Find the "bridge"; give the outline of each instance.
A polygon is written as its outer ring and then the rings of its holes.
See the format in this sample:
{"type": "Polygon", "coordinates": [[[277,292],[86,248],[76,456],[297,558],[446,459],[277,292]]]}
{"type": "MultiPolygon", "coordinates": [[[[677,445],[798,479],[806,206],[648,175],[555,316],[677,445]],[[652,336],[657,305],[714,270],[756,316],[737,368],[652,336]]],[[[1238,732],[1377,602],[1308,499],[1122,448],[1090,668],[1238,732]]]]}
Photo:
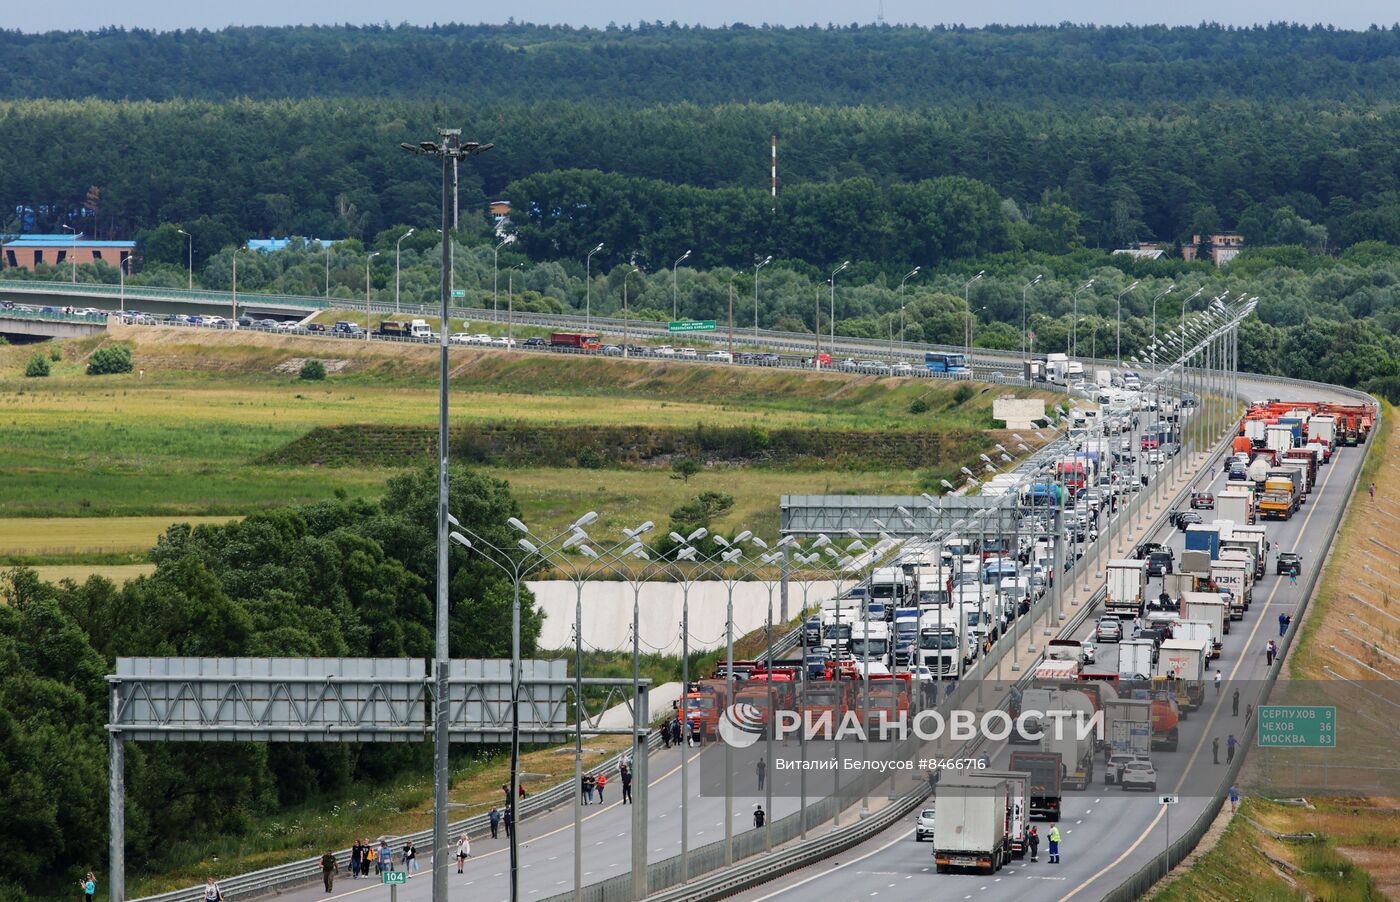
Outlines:
{"type": "Polygon", "coordinates": [[[107,316],[24,310],[16,309],[0,309],[0,334],[9,339],[15,338],[39,340],[57,338],[80,338],[103,332],[107,329],[107,316]]]}

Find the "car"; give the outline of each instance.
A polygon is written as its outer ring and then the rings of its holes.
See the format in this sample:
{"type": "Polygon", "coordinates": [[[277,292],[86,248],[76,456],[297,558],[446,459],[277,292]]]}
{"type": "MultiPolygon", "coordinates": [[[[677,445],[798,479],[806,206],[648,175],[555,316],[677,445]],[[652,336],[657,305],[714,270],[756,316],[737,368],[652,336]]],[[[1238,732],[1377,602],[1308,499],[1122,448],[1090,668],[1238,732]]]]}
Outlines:
{"type": "Polygon", "coordinates": [[[1301,575],[1302,559],[1300,555],[1290,552],[1280,552],[1277,558],[1276,565],[1276,572],[1278,576],[1286,575],[1297,576],[1301,575]]]}
{"type": "Polygon", "coordinates": [[[1174,572],[1174,562],[1170,553],[1162,551],[1150,553],[1147,560],[1146,574],[1150,577],[1163,576],[1174,572]]]}
{"type": "Polygon", "coordinates": [[[1158,450],[1151,450],[1145,456],[1145,464],[1161,467],[1165,462],[1165,457],[1162,451],[1158,450]]]}
{"type": "Polygon", "coordinates": [[[1205,492],[1193,492],[1190,497],[1190,507],[1194,510],[1215,510],[1215,498],[1213,494],[1205,492]]]}
{"type": "Polygon", "coordinates": [[[729,352],[717,350],[707,353],[704,357],[705,360],[715,362],[722,362],[727,363],[732,362],[729,352]]]}
{"type": "Polygon", "coordinates": [[[492,339],[491,344],[492,346],[509,348],[514,348],[517,344],[516,340],[511,337],[504,336],[500,336],[492,339]]]}
{"type": "Polygon", "coordinates": [[[473,336],[471,334],[463,332],[459,332],[450,334],[448,340],[450,344],[470,344],[473,336]]]}
{"type": "Polygon", "coordinates": [[[523,347],[532,348],[541,348],[550,346],[548,340],[537,336],[525,339],[522,344],[523,347]]]}
{"type": "Polygon", "coordinates": [[[258,320],[257,324],[259,328],[270,329],[277,329],[281,323],[278,320],[269,318],[266,318],[258,320]]]}
{"type": "Polygon", "coordinates": [[[932,839],[934,833],[935,811],[933,808],[924,808],[920,812],[916,821],[915,836],[916,842],[921,842],[926,839],[932,839]]]}
{"type": "Polygon", "coordinates": [[[892,375],[903,376],[908,376],[913,374],[913,368],[909,363],[903,362],[899,362],[892,365],[890,369],[892,375]]]}
{"type": "Polygon", "coordinates": [[[1155,791],[1157,787],[1157,779],[1155,769],[1150,761],[1142,759],[1134,759],[1123,766],[1119,775],[1119,783],[1124,791],[1135,790],[1155,791]]]}
{"type": "Polygon", "coordinates": [[[304,331],[300,324],[296,320],[281,321],[277,327],[277,331],[291,333],[304,331]]]}
{"type": "Polygon", "coordinates": [[[1081,644],[1081,653],[1080,658],[1082,663],[1087,664],[1092,664],[1096,663],[1096,647],[1091,643],[1085,642],[1081,644]]]}
{"type": "Polygon", "coordinates": [[[324,333],[328,331],[325,325],[320,323],[308,323],[305,330],[310,333],[324,333]]]}
{"type": "Polygon", "coordinates": [[[1145,542],[1138,545],[1135,549],[1132,555],[1132,559],[1143,560],[1147,560],[1151,554],[1161,552],[1166,552],[1169,556],[1173,554],[1168,547],[1158,542],[1145,542]]]}
{"type": "Polygon", "coordinates": [[[1228,474],[1227,481],[1238,481],[1243,482],[1249,480],[1247,468],[1243,467],[1232,467],[1228,474]]]}
{"type": "Polygon", "coordinates": [[[650,353],[655,356],[669,357],[673,357],[677,354],[675,350],[672,346],[666,345],[661,346],[650,349],[650,353]]]}
{"type": "Polygon", "coordinates": [[[839,368],[848,369],[853,369],[858,366],[857,361],[853,358],[847,357],[842,359],[835,364],[839,368]]]}
{"type": "Polygon", "coordinates": [[[245,314],[237,317],[236,321],[238,328],[253,328],[256,324],[256,320],[250,316],[245,314]]]}
{"type": "Polygon", "coordinates": [[[1095,639],[1101,642],[1120,642],[1122,638],[1122,624],[1119,618],[1115,616],[1105,616],[1098,620],[1095,632],[1095,639]]]}
{"type": "Polygon", "coordinates": [[[1122,770],[1129,764],[1137,760],[1136,756],[1129,753],[1119,752],[1112,752],[1105,763],[1104,779],[1105,785],[1113,785],[1118,783],[1122,770]]]}
{"type": "Polygon", "coordinates": [[[601,345],[600,352],[605,356],[622,356],[623,350],[621,346],[614,344],[601,345]]]}
{"type": "Polygon", "coordinates": [[[1200,514],[1189,510],[1180,513],[1177,518],[1177,528],[1182,532],[1186,532],[1189,525],[1193,525],[1202,523],[1203,519],[1200,514]]]}

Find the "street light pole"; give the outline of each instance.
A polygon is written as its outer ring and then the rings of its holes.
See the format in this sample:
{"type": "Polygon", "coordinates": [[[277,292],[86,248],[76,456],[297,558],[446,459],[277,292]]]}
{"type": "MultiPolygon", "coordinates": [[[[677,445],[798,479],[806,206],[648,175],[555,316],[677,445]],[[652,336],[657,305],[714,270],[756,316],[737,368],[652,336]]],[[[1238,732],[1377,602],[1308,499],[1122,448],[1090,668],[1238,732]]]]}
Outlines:
{"type": "Polygon", "coordinates": [[[901,280],[898,291],[900,304],[900,352],[902,356],[904,350],[905,328],[905,306],[903,296],[904,290],[904,286],[908,279],[918,274],[921,270],[921,266],[916,266],[913,270],[906,274],[901,280]]]}
{"type": "Polygon", "coordinates": [[[329,277],[330,259],[331,243],[328,238],[324,243],[325,257],[325,298],[329,299],[329,277]]]}
{"type": "Polygon", "coordinates": [[[1096,280],[1091,279],[1074,292],[1073,299],[1071,333],[1071,348],[1070,357],[1077,357],[1077,332],[1078,316],[1077,312],[1078,298],[1079,294],[1093,286],[1096,280]]]}
{"type": "Polygon", "coordinates": [[[120,299],[120,305],[119,309],[122,314],[125,310],[124,302],[125,282],[125,276],[131,256],[121,257],[119,264],[119,277],[120,285],[119,289],[120,299]]]}
{"type": "Polygon", "coordinates": [[[755,263],[754,298],[754,339],[756,344],[758,339],[759,317],[759,270],[772,261],[773,257],[770,255],[764,259],[755,263]]]}
{"type": "Polygon", "coordinates": [[[966,312],[965,331],[965,352],[970,360],[971,351],[971,329],[972,315],[969,296],[970,286],[977,281],[983,278],[985,271],[980,271],[964,285],[964,296],[966,312]]]}
{"type": "MultiPolygon", "coordinates": [[[[432,854],[432,902],[448,902],[448,822],[449,788],[448,611],[448,384],[449,362],[448,330],[439,329],[439,423],[438,446],[437,572],[435,619],[434,691],[434,790],[432,854]]],[[[450,188],[454,161],[490,150],[493,144],[462,143],[460,129],[438,129],[438,140],[399,145],[409,152],[436,157],[441,161],[441,229],[443,233],[440,285],[441,320],[446,323],[449,315],[451,262],[448,239],[452,213],[450,188]]]]}
{"type": "Polygon", "coordinates": [[[634,265],[624,274],[623,306],[624,320],[623,343],[623,354],[624,358],[630,357],[629,348],[629,315],[628,292],[628,281],[631,275],[641,271],[639,267],[634,265]]]}
{"type": "Polygon", "coordinates": [[[680,263],[688,259],[692,255],[692,250],[688,250],[673,263],[673,312],[672,321],[678,320],[678,301],[677,278],[677,270],[680,263]]]}
{"type": "Polygon", "coordinates": [[[512,350],[514,345],[513,340],[513,273],[518,269],[523,269],[524,263],[515,264],[508,268],[508,327],[506,348],[508,352],[512,350]]]}
{"type": "Polygon", "coordinates": [[[187,236],[188,256],[188,271],[187,290],[192,290],[192,236],[187,232],[182,229],[177,229],[177,233],[187,236]]]}
{"type": "Polygon", "coordinates": [[[503,237],[501,241],[495,244],[493,251],[493,322],[498,322],[498,256],[500,248],[514,242],[515,237],[513,234],[503,237]]]}
{"type": "Polygon", "coordinates": [[[1034,279],[1026,284],[1023,288],[1022,319],[1022,356],[1024,361],[1027,357],[1027,345],[1028,341],[1027,320],[1027,296],[1029,289],[1039,283],[1044,275],[1037,275],[1034,279]]]}
{"type": "Polygon", "coordinates": [[[586,257],[586,328],[591,328],[591,257],[603,249],[604,245],[601,242],[589,252],[586,257]]]}
{"type": "Polygon", "coordinates": [[[61,227],[71,232],[71,242],[70,257],[72,277],[71,279],[72,283],[76,284],[76,242],[78,234],[76,229],[65,224],[61,227]]]}
{"type": "MultiPolygon", "coordinates": [[[[1157,342],[1156,317],[1157,302],[1162,298],[1173,291],[1175,287],[1174,283],[1169,283],[1166,289],[1155,296],[1152,301],[1152,342],[1155,346],[1157,342]]],[[[1205,288],[1199,288],[1196,293],[1190,296],[1187,300],[1195,297],[1202,292],[1205,288]]]]}
{"type": "MultiPolygon", "coordinates": [[[[395,311],[397,315],[400,310],[400,253],[402,241],[415,233],[415,228],[411,228],[396,241],[396,247],[395,286],[395,311]]],[[[448,329],[445,321],[442,329],[448,329]]]]}
{"type": "Polygon", "coordinates": [[[829,353],[834,356],[834,340],[835,318],[834,300],[835,298],[835,277],[849,266],[850,261],[846,260],[831,274],[830,281],[831,290],[830,299],[830,319],[829,326],[830,330],[829,353]]]}
{"type": "Polygon", "coordinates": [[[1128,288],[1121,292],[1116,297],[1116,350],[1117,366],[1120,371],[1122,370],[1121,333],[1121,303],[1122,297],[1137,288],[1141,282],[1135,280],[1128,288]]]}
{"type": "Polygon", "coordinates": [[[366,260],[366,326],[365,330],[366,336],[366,341],[370,340],[370,333],[372,325],[371,302],[371,265],[372,259],[381,254],[377,250],[368,254],[366,260]]]}

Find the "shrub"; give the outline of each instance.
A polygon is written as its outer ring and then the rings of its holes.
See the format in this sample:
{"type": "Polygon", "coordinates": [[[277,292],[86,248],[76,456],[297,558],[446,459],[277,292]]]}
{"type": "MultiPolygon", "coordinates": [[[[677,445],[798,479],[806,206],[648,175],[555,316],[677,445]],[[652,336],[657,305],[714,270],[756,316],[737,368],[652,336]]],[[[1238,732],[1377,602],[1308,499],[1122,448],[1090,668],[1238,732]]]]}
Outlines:
{"type": "Polygon", "coordinates": [[[576,454],[576,463],[580,468],[591,469],[600,469],[605,465],[606,461],[598,451],[591,447],[585,447],[576,454]]]}
{"type": "Polygon", "coordinates": [[[314,359],[308,359],[303,364],[299,373],[299,378],[303,380],[314,381],[324,380],[326,376],[326,369],[321,361],[314,359]]]}
{"type": "Polygon", "coordinates": [[[689,478],[699,473],[702,468],[701,464],[697,461],[689,457],[681,456],[674,459],[672,463],[673,478],[678,478],[688,483],[689,478]]]}
{"type": "Polygon", "coordinates": [[[24,372],[26,377],[46,377],[50,375],[50,368],[49,361],[41,354],[35,354],[29,359],[24,372]]]}
{"type": "Polygon", "coordinates": [[[953,406],[960,406],[972,398],[976,391],[969,385],[963,384],[956,389],[953,395],[953,406]]]}
{"type": "Polygon", "coordinates": [[[121,345],[110,345],[99,349],[90,357],[86,371],[88,375],[99,375],[125,373],[131,372],[133,368],[131,352],[128,347],[121,345]]]}
{"type": "Polygon", "coordinates": [[[915,398],[910,404],[908,409],[911,414],[919,414],[926,413],[929,409],[928,403],[922,398],[915,398]]]}
{"type": "Polygon", "coordinates": [[[61,361],[63,356],[61,348],[55,347],[49,351],[49,359],[55,362],[61,361]]]}

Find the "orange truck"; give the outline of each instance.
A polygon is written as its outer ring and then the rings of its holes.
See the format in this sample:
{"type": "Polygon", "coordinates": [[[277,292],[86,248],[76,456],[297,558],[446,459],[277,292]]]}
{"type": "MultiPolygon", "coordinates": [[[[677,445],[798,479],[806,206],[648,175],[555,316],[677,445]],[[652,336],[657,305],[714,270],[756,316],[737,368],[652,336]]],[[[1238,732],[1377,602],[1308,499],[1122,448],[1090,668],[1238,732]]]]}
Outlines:
{"type": "Polygon", "coordinates": [[[906,717],[909,707],[910,673],[893,674],[873,674],[863,683],[852,684],[850,691],[859,722],[869,729],[883,719],[892,723],[906,717]]]}

